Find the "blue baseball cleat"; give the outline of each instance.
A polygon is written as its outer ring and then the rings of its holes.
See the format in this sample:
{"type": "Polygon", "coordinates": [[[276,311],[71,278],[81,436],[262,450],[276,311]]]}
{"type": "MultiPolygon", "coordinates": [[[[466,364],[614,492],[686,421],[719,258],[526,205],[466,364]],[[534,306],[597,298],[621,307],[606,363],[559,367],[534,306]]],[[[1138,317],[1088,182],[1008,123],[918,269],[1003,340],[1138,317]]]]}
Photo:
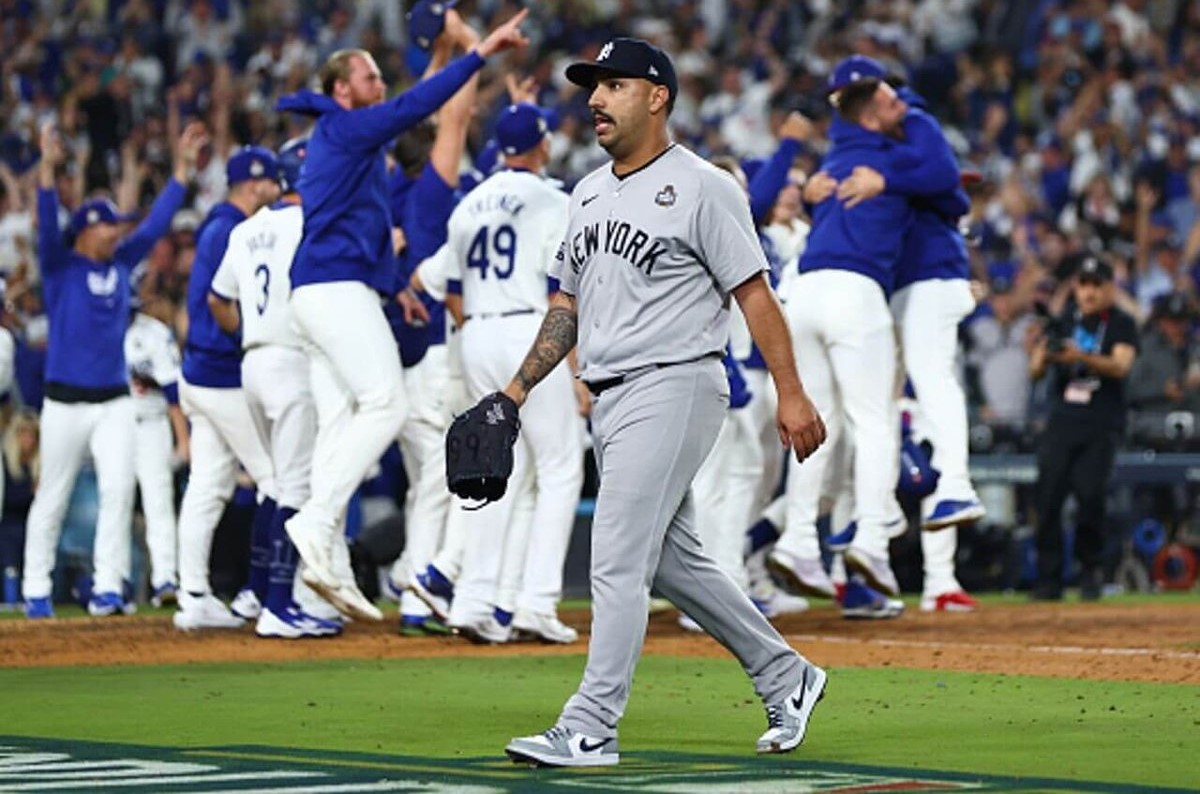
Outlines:
{"type": "Polygon", "coordinates": [[[28,619],[40,619],[53,618],[55,615],[50,597],[26,598],[24,608],[25,614],[28,619]]]}
{"type": "Polygon", "coordinates": [[[980,520],[986,516],[986,510],[977,499],[968,500],[942,500],[937,503],[932,512],[922,521],[922,529],[926,531],[935,531],[980,520]]]}

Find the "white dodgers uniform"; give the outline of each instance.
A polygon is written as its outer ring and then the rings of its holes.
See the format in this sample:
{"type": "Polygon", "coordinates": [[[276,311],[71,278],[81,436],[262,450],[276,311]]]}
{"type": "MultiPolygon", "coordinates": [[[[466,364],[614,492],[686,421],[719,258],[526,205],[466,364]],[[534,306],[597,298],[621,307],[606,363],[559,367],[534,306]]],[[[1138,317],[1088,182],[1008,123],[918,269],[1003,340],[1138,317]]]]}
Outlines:
{"type": "Polygon", "coordinates": [[[168,411],[169,404],[177,404],[180,363],[179,348],[171,328],[160,320],[139,312],[127,330],[124,341],[125,355],[130,373],[136,426],[135,441],[135,472],[146,523],[146,542],[150,559],[152,589],[176,584],[177,537],[172,458],[174,442],[168,411]]]}
{"type": "Polygon", "coordinates": [[[313,445],[316,433],[316,415],[309,382],[309,363],[290,320],[288,271],[303,233],[303,211],[299,205],[263,208],[232,231],[224,257],[212,281],[211,290],[220,297],[237,302],[241,305],[243,357],[242,366],[243,389],[256,432],[261,436],[273,461],[278,506],[297,509],[308,499],[313,445]]]}
{"type": "MultiPolygon", "coordinates": [[[[562,570],[582,482],[583,431],[577,414],[569,367],[563,361],[532,394],[521,411],[522,431],[514,453],[513,493],[473,515],[474,531],[467,546],[450,618],[451,625],[469,625],[492,614],[493,607],[516,611],[518,627],[524,613],[554,616],[561,593],[562,570]],[[527,478],[536,490],[532,513],[513,509],[527,478]],[[519,582],[519,595],[510,603],[519,582]]],[[[558,289],[546,273],[565,234],[569,198],[539,175],[523,170],[504,170],[487,179],[461,202],[450,218],[447,249],[460,270],[465,321],[462,336],[463,372],[472,401],[504,387],[522,362],[538,332],[548,305],[548,292],[558,289]]]]}

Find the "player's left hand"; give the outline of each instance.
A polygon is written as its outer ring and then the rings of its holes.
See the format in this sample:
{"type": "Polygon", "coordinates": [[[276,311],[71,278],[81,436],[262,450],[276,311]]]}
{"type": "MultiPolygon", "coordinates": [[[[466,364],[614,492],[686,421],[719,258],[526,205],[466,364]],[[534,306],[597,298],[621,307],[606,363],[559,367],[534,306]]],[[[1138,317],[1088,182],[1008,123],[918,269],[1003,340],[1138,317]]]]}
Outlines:
{"type": "Polygon", "coordinates": [[[824,423],[812,402],[802,390],[794,393],[780,394],[777,415],[777,428],[784,445],[794,450],[797,460],[801,462],[814,453],[826,439],[827,433],[824,423]]]}
{"type": "Polygon", "coordinates": [[[803,199],[807,203],[814,206],[826,200],[833,195],[838,186],[837,181],[825,171],[819,171],[806,181],[802,190],[803,199]]]}
{"type": "Polygon", "coordinates": [[[856,166],[848,177],[839,184],[837,195],[839,199],[844,202],[847,209],[851,208],[882,193],[887,185],[881,173],[867,166],[856,166]]]}

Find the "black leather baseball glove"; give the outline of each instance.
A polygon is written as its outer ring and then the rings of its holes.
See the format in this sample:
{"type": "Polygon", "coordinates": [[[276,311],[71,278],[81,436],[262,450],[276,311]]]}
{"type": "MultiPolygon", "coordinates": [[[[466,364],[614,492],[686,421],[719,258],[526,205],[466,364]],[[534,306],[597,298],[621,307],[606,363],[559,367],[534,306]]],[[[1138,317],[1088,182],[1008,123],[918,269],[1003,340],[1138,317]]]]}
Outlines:
{"type": "Polygon", "coordinates": [[[446,436],[446,469],[448,490],[464,499],[482,500],[481,507],[504,496],[513,467],[513,449],[520,427],[517,404],[510,398],[499,391],[486,396],[476,405],[455,418],[446,436]]]}

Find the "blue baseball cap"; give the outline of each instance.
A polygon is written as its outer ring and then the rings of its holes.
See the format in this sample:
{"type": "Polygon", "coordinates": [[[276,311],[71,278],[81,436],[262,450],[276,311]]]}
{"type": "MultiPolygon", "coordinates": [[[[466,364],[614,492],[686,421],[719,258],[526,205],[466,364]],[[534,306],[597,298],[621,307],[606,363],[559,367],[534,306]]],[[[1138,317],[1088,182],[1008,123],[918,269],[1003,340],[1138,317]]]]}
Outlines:
{"type": "Polygon", "coordinates": [[[284,143],[278,151],[278,161],[280,172],[280,184],[284,193],[296,192],[307,152],[308,138],[303,137],[292,139],[284,143]]]}
{"type": "Polygon", "coordinates": [[[114,224],[126,223],[136,219],[136,214],[122,214],[114,203],[108,199],[91,199],[80,205],[71,216],[70,225],[71,231],[77,235],[90,226],[101,223],[114,224]]]}
{"type": "Polygon", "coordinates": [[[407,14],[408,29],[412,43],[422,50],[427,51],[431,49],[435,41],[442,31],[444,27],[446,11],[456,5],[457,0],[419,0],[407,14]]]}
{"type": "Polygon", "coordinates": [[[549,132],[549,126],[541,109],[530,103],[519,103],[510,106],[503,111],[496,124],[495,132],[496,138],[502,152],[507,155],[516,155],[527,151],[538,145],[549,132]]]}
{"type": "Polygon", "coordinates": [[[828,79],[826,93],[831,94],[842,90],[852,84],[868,80],[884,80],[887,75],[887,70],[878,60],[862,55],[852,55],[840,61],[831,73],[828,79]]]}
{"type": "Polygon", "coordinates": [[[230,187],[241,182],[253,179],[269,179],[276,180],[280,179],[279,162],[274,152],[264,147],[258,146],[245,146],[233,154],[228,161],[226,167],[227,182],[230,187]]]}
{"type": "Polygon", "coordinates": [[[585,88],[595,88],[598,72],[607,71],[629,77],[644,79],[667,88],[671,99],[677,95],[678,87],[675,70],[669,56],[661,49],[641,39],[618,37],[612,39],[602,47],[595,61],[573,63],[566,68],[565,75],[570,82],[585,88]]]}

